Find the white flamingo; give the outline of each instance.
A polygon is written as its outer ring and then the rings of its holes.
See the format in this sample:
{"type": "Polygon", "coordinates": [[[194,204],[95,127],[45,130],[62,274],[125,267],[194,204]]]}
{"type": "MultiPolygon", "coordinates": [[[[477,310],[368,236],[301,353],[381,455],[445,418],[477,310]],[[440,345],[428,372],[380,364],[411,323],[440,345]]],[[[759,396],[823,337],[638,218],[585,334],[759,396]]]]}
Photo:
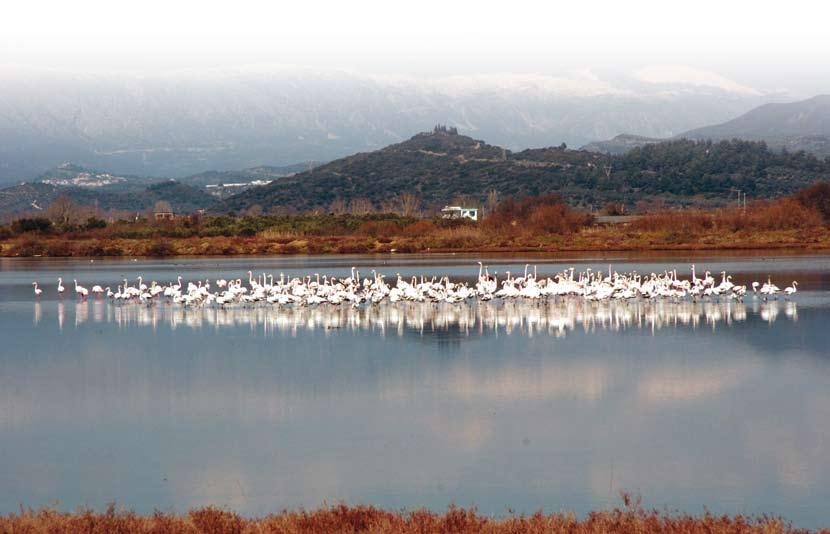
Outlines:
{"type": "MultiPolygon", "coordinates": [[[[114,301],[153,303],[163,294],[170,302],[187,306],[223,306],[258,304],[313,306],[326,304],[358,306],[363,303],[379,304],[384,301],[399,302],[440,302],[461,303],[472,299],[484,302],[494,299],[548,300],[566,297],[591,301],[642,299],[667,299],[675,302],[689,297],[693,302],[702,297],[725,299],[743,299],[749,286],[733,284],[729,275],[724,271],[719,285],[708,270],[701,279],[693,265],[691,279],[681,280],[674,269],[642,276],[635,271],[628,273],[615,272],[610,265],[607,274],[589,269],[575,276],[575,268],[566,269],[552,277],[538,278],[536,266],[532,272],[526,264],[522,277],[514,277],[509,271],[501,281],[496,273],[491,277],[486,266],[479,262],[478,277],[474,283],[454,282],[448,277],[413,277],[408,282],[398,275],[396,282],[387,285],[384,275],[372,269],[371,277],[361,278],[357,268],[352,267],[349,277],[341,278],[322,276],[318,274],[293,277],[280,272],[278,280],[266,272],[256,277],[249,270],[247,288],[242,279],[217,279],[215,285],[221,291],[211,292],[211,279],[187,283],[186,292],[180,275],[174,283],[159,285],[155,280],[148,286],[139,275],[137,287],[131,287],[126,278],[115,293],[98,285],[92,286],[92,294],[99,295],[105,292],[114,301]]],[[[751,284],[753,292],[760,292],[766,299],[782,291],[769,280],[761,287],[757,281],[751,284]]],[[[86,298],[89,292],[75,280],[75,290],[80,298],[86,298]]],[[[797,291],[795,282],[783,292],[789,297],[797,291]]],[[[59,293],[63,292],[62,278],[58,278],[59,293]]]]}
{"type": "Polygon", "coordinates": [[[33,282],[34,289],[34,293],[36,297],[39,297],[42,293],[42,289],[40,289],[38,288],[38,284],[37,282],[33,282]]]}
{"type": "Polygon", "coordinates": [[[780,290],[780,288],[771,282],[771,277],[768,277],[768,281],[761,287],[760,292],[764,297],[765,301],[769,296],[775,296],[780,290]]]}
{"type": "Polygon", "coordinates": [[[77,295],[82,298],[86,298],[88,296],[89,292],[85,287],[81,286],[77,283],[77,280],[72,280],[74,281],[75,289],[77,295]]]}

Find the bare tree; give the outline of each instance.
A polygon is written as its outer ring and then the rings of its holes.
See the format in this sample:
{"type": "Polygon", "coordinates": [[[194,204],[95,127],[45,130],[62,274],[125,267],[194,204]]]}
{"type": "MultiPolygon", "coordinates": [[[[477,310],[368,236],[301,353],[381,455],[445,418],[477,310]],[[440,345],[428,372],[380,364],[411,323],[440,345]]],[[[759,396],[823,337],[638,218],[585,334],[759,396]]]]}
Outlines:
{"type": "Polygon", "coordinates": [[[330,213],[337,215],[342,215],[348,212],[348,207],[345,201],[342,198],[338,197],[331,202],[329,209],[330,213]]]}
{"type": "Polygon", "coordinates": [[[371,203],[368,199],[364,198],[355,198],[350,201],[349,208],[349,212],[353,215],[365,215],[370,213],[373,211],[373,207],[371,203]]]}
{"type": "Polygon", "coordinates": [[[50,204],[46,211],[46,215],[53,223],[60,224],[69,224],[75,220],[77,216],[77,207],[73,201],[68,196],[59,196],[50,204]]]}
{"type": "Polygon", "coordinates": [[[491,215],[495,212],[497,207],[499,203],[499,194],[495,189],[491,189],[487,194],[486,205],[486,209],[487,215],[491,215]]]}
{"type": "Polygon", "coordinates": [[[416,217],[420,215],[421,209],[421,201],[414,193],[408,192],[402,192],[397,199],[397,206],[399,214],[404,217],[416,217]]]}
{"type": "Polygon", "coordinates": [[[259,216],[263,214],[263,209],[261,205],[257,204],[253,204],[245,210],[242,215],[250,217],[255,217],[259,216]]]}
{"type": "Polygon", "coordinates": [[[379,212],[386,214],[398,214],[400,210],[399,209],[399,204],[396,197],[391,200],[386,200],[382,201],[380,207],[379,212]]]}
{"type": "Polygon", "coordinates": [[[173,213],[173,208],[169,201],[161,200],[156,202],[153,209],[154,213],[173,213]]]}
{"type": "Polygon", "coordinates": [[[458,194],[453,197],[452,204],[453,205],[464,207],[470,207],[473,203],[472,199],[469,195],[463,194],[458,194]]]}
{"type": "Polygon", "coordinates": [[[282,205],[272,205],[267,212],[270,215],[281,216],[294,214],[294,210],[288,206],[282,205]]]}

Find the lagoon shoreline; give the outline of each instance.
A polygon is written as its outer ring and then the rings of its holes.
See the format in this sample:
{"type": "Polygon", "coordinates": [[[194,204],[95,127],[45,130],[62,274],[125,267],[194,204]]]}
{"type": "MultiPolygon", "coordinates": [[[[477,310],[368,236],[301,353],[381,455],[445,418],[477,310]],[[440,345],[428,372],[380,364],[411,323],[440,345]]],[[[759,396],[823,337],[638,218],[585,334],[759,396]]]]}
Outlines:
{"type": "Polygon", "coordinates": [[[32,235],[17,236],[0,243],[0,257],[135,257],[216,256],[322,255],[409,253],[521,253],[701,251],[795,250],[820,253],[830,250],[830,227],[805,230],[745,231],[681,235],[674,232],[647,232],[610,228],[590,228],[571,235],[553,234],[490,240],[486,235],[459,235],[386,237],[346,236],[230,237],[220,236],[176,238],[109,238],[32,235]]]}

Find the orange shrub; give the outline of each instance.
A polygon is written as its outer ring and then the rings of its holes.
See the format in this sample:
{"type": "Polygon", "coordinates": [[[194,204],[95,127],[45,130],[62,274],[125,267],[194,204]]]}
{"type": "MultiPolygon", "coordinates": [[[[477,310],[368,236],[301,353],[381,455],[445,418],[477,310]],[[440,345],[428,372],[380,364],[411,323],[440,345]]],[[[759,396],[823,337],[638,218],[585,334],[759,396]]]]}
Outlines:
{"type": "Polygon", "coordinates": [[[552,194],[534,197],[527,197],[521,200],[508,199],[501,203],[493,214],[485,220],[485,226],[503,235],[517,235],[525,233],[537,234],[542,233],[571,233],[592,222],[592,216],[578,211],[567,205],[560,196],[552,194]]]}
{"type": "Polygon", "coordinates": [[[626,207],[624,203],[618,202],[608,202],[605,206],[603,210],[605,215],[612,216],[621,216],[626,214],[626,207]]]}
{"type": "Polygon", "coordinates": [[[678,231],[690,233],[697,233],[711,229],[714,225],[714,220],[713,213],[698,209],[691,209],[687,210],[662,210],[646,214],[631,222],[631,229],[646,231],[660,231],[665,230],[678,231]]]}
{"type": "Polygon", "coordinates": [[[435,233],[437,230],[436,226],[431,221],[425,220],[420,220],[405,227],[401,233],[403,236],[410,237],[418,237],[427,236],[435,233]]]}
{"type": "Polygon", "coordinates": [[[745,230],[779,230],[813,228],[820,226],[822,222],[821,215],[815,209],[809,208],[792,199],[783,199],[772,202],[755,202],[749,205],[746,210],[734,208],[720,211],[716,217],[718,227],[734,231],[745,230]]]}
{"type": "Polygon", "coordinates": [[[819,182],[812,186],[797,193],[793,198],[803,206],[815,210],[820,213],[825,223],[830,223],[830,182],[819,182]]]}
{"type": "Polygon", "coordinates": [[[484,234],[482,230],[475,226],[469,226],[465,225],[451,228],[440,229],[430,236],[427,236],[427,242],[432,246],[440,248],[462,249],[481,246],[484,241],[484,234]]]}
{"type": "Polygon", "coordinates": [[[379,237],[388,237],[400,234],[401,229],[399,225],[392,221],[369,221],[364,223],[357,229],[356,234],[366,236],[378,238],[379,237]]]}
{"type": "Polygon", "coordinates": [[[538,206],[534,208],[530,214],[526,228],[535,234],[540,233],[553,233],[562,234],[575,232],[582,227],[591,223],[591,216],[576,211],[564,204],[559,204],[551,204],[538,206]]]}
{"type": "Polygon", "coordinates": [[[684,210],[664,210],[644,215],[631,223],[633,229],[648,231],[666,231],[690,234],[700,234],[714,230],[731,231],[758,231],[814,228],[821,225],[822,221],[821,215],[817,210],[806,207],[794,199],[783,199],[775,201],[758,201],[748,205],[746,209],[734,208],[715,210],[688,209],[684,210]]]}

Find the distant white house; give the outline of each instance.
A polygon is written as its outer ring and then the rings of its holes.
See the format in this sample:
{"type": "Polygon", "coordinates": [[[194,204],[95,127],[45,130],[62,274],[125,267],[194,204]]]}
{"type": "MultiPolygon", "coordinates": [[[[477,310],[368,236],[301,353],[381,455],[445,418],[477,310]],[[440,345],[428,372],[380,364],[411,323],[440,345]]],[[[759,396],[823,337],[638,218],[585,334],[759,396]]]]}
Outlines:
{"type": "Polygon", "coordinates": [[[460,219],[467,218],[477,222],[478,218],[478,208],[466,208],[459,206],[445,206],[441,211],[443,219],[460,219]]]}

